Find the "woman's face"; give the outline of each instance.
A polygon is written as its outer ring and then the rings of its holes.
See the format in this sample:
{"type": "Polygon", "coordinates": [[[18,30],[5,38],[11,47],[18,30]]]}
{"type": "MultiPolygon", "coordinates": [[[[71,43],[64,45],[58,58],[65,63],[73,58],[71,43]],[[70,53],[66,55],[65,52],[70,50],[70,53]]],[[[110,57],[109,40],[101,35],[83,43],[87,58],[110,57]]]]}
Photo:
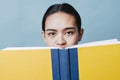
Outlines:
{"type": "Polygon", "coordinates": [[[80,39],[81,39],[82,35],[82,29],[79,33],[76,23],[76,21],[74,17],[74,16],[68,14],[63,12],[58,12],[56,13],[55,13],[51,15],[48,16],[45,23],[45,31],[42,32],[44,39],[44,40],[48,46],[53,47],[58,47],[63,48],[77,44],[80,39]]]}

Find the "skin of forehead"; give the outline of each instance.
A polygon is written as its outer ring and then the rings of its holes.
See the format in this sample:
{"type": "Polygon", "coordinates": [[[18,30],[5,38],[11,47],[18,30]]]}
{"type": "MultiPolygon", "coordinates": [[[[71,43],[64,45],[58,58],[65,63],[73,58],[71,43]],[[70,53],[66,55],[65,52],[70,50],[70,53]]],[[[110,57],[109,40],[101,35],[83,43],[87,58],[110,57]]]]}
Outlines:
{"type": "Polygon", "coordinates": [[[45,29],[49,28],[48,29],[58,29],[58,26],[61,26],[61,27],[59,27],[59,28],[64,27],[62,25],[67,25],[67,26],[64,26],[65,28],[70,28],[76,26],[75,19],[74,16],[71,15],[63,12],[58,12],[50,15],[46,18],[45,29]],[[66,20],[62,22],[62,24],[57,23],[59,22],[58,20],[62,21],[61,20],[66,20]],[[56,17],[60,18],[58,20],[56,20],[56,17]],[[65,22],[69,20],[69,22],[65,22]],[[52,24],[52,26],[50,26],[52,24]],[[52,19],[52,22],[51,22],[52,19]],[[56,22],[56,21],[58,21],[56,22]],[[72,24],[72,26],[71,25],[72,24]],[[50,25],[49,24],[50,24],[50,25]],[[57,26],[56,26],[57,25],[57,26]]]}

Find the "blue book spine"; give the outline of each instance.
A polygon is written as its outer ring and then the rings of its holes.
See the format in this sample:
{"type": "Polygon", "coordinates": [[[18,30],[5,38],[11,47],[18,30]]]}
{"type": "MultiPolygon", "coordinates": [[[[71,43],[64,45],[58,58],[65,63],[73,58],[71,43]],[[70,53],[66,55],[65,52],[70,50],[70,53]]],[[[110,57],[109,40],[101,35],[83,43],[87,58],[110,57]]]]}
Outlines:
{"type": "Polygon", "coordinates": [[[78,53],[77,48],[71,48],[69,49],[70,61],[70,74],[71,80],[79,80],[79,76],[78,67],[78,55],[77,51],[78,53]]]}
{"type": "Polygon", "coordinates": [[[52,63],[52,72],[53,80],[60,80],[60,69],[59,60],[59,56],[58,51],[60,50],[56,49],[51,49],[51,53],[52,63]]]}
{"type": "Polygon", "coordinates": [[[71,80],[70,77],[70,72],[69,63],[70,65],[69,58],[68,49],[59,49],[59,58],[60,72],[60,80],[71,80]]]}
{"type": "Polygon", "coordinates": [[[78,57],[77,48],[72,48],[70,49],[53,49],[51,50],[52,62],[52,68],[53,76],[53,80],[79,80],[78,64],[78,57]]]}

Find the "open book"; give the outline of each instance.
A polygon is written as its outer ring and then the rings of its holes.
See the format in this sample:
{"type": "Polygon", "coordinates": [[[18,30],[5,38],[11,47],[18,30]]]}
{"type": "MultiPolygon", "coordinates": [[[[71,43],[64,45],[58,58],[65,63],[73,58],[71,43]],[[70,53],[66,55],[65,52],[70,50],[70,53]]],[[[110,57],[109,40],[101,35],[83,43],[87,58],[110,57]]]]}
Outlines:
{"type": "Polygon", "coordinates": [[[65,49],[50,47],[13,47],[0,50],[0,80],[120,80],[120,42],[116,39],[112,39],[110,40],[98,41],[94,42],[86,43],[73,46],[65,48],[65,49]]]}

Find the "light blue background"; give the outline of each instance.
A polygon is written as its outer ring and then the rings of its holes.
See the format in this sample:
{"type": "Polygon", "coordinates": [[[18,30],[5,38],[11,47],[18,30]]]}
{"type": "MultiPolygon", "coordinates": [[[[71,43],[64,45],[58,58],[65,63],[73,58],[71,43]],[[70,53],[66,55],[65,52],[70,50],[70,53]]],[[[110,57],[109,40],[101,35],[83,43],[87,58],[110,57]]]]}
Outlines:
{"type": "Polygon", "coordinates": [[[60,3],[67,2],[74,6],[80,14],[82,19],[82,26],[84,29],[84,35],[82,41],[79,43],[82,43],[94,41],[109,39],[116,38],[119,40],[120,40],[120,0],[0,0],[0,49],[7,47],[11,47],[15,46],[20,47],[27,46],[25,47],[32,46],[30,47],[41,46],[45,46],[45,44],[42,38],[41,33],[41,23],[43,15],[48,7],[52,4],[56,3],[60,3]]]}

